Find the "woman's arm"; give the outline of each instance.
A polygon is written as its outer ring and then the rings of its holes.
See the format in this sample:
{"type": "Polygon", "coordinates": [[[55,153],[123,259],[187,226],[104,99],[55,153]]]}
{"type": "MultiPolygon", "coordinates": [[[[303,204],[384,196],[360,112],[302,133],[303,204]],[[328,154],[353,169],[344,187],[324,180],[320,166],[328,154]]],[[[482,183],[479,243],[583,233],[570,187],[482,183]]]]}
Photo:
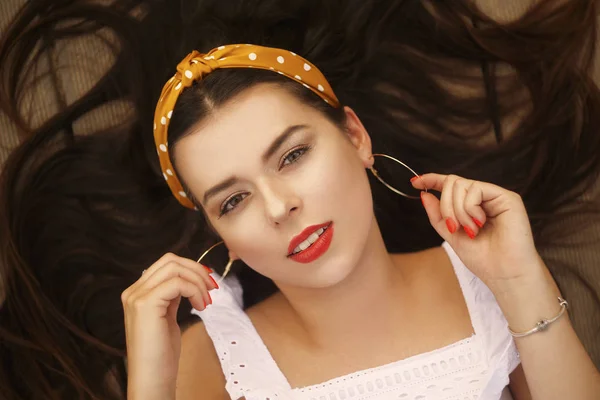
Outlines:
{"type": "MultiPolygon", "coordinates": [[[[433,227],[452,247],[467,267],[490,288],[505,316],[511,329],[516,332],[525,332],[534,327],[541,319],[550,319],[557,315],[561,309],[558,301],[559,291],[546,266],[537,252],[525,206],[519,195],[493,184],[471,180],[452,175],[426,174],[412,181],[414,188],[441,191],[441,199],[430,193],[422,192],[423,204],[433,227]]],[[[547,330],[524,337],[515,338],[529,390],[534,400],[600,400],[600,376],[574,331],[567,314],[549,325],[547,330]]]]}
{"type": "Polygon", "coordinates": [[[521,364],[510,374],[510,380],[509,385],[510,391],[514,400],[532,400],[532,397],[528,387],[525,375],[521,364]]]}
{"type": "Polygon", "coordinates": [[[182,335],[182,348],[179,363],[179,372],[177,377],[176,400],[230,399],[225,388],[226,383],[217,354],[211,339],[208,334],[202,322],[197,322],[184,331],[182,335]]]}
{"type": "MultiPolygon", "coordinates": [[[[556,399],[595,400],[600,398],[600,374],[576,335],[566,312],[562,317],[548,326],[547,330],[524,337],[514,339],[519,351],[524,374],[531,398],[518,379],[511,386],[515,400],[535,399],[550,400],[556,399]]],[[[533,328],[539,320],[552,318],[558,314],[560,308],[557,298],[560,293],[548,270],[540,259],[540,265],[535,268],[538,272],[538,279],[527,279],[527,281],[506,282],[506,285],[491,288],[512,330],[516,332],[523,332],[533,328]]]]}

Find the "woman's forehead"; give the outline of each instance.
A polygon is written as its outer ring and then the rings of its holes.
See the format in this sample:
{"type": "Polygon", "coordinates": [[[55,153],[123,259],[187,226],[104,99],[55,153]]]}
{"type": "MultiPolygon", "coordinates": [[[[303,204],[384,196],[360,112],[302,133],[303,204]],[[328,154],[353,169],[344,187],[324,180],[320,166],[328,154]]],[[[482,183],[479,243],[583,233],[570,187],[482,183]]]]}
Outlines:
{"type": "Polygon", "coordinates": [[[214,111],[212,115],[201,124],[193,128],[191,133],[181,140],[181,146],[177,147],[178,152],[185,152],[189,147],[193,147],[195,153],[221,151],[230,148],[251,146],[258,143],[271,140],[290,126],[299,125],[313,126],[322,117],[318,111],[304,104],[286,90],[273,85],[261,85],[246,91],[214,111]]]}

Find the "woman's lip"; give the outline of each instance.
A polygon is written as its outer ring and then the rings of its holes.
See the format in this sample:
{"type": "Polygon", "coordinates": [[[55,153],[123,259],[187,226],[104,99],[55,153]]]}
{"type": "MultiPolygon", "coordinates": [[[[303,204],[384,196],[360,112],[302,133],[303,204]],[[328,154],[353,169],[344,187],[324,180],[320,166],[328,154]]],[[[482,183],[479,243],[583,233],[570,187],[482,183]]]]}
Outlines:
{"type": "Polygon", "coordinates": [[[292,260],[301,263],[309,263],[314,261],[323,255],[327,251],[331,244],[332,238],[334,231],[333,223],[330,223],[327,228],[315,242],[311,246],[304,250],[298,253],[288,256],[292,260]]]}
{"type": "Polygon", "coordinates": [[[299,234],[292,239],[289,244],[288,249],[288,255],[291,256],[295,248],[301,243],[307,239],[313,233],[322,228],[329,226],[333,222],[329,221],[329,222],[323,224],[315,225],[310,226],[306,228],[299,234]]]}

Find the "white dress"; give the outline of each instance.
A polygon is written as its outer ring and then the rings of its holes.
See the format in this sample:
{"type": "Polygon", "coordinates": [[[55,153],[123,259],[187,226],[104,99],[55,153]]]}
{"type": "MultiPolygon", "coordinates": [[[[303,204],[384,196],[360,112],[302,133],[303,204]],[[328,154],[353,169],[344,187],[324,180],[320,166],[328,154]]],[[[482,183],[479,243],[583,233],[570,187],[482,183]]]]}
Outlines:
{"type": "Polygon", "coordinates": [[[469,271],[449,245],[445,242],[443,246],[451,260],[463,293],[473,325],[474,335],[444,347],[374,368],[359,371],[318,384],[299,388],[292,388],[274,360],[249,319],[242,309],[241,288],[235,278],[224,280],[220,289],[211,292],[214,304],[203,311],[192,310],[201,317],[218,354],[226,382],[226,389],[233,400],[244,397],[248,400],[387,400],[500,400],[511,399],[507,386],[510,374],[520,363],[519,356],[505,319],[491,291],[469,271]]]}

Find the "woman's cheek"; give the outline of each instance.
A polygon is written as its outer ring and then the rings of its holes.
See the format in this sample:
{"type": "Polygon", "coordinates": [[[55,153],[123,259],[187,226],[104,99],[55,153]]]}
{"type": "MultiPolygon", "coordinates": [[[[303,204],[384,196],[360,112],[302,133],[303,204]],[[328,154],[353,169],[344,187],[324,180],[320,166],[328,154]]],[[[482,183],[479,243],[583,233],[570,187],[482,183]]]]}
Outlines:
{"type": "Polygon", "coordinates": [[[278,249],[274,248],[274,240],[269,240],[267,231],[268,231],[264,217],[262,219],[259,204],[248,204],[239,215],[231,216],[236,219],[223,230],[222,237],[225,241],[228,248],[249,265],[256,264],[256,260],[264,261],[271,254],[276,254],[278,249]]]}

